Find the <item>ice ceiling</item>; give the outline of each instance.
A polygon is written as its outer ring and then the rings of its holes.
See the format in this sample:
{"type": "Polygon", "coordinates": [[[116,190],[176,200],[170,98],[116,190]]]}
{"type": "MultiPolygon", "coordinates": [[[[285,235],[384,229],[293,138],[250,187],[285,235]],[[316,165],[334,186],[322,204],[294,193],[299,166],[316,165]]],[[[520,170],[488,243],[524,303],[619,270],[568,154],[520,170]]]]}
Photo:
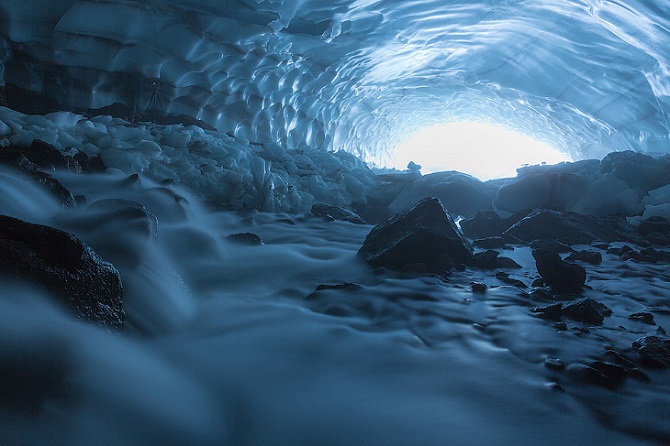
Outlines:
{"type": "Polygon", "coordinates": [[[549,141],[575,159],[602,156],[611,150],[670,151],[668,139],[670,100],[670,3],[665,0],[626,1],[524,0],[489,1],[401,0],[167,0],[163,1],[103,0],[0,0],[0,31],[5,40],[4,83],[43,94],[71,108],[97,108],[117,102],[143,111],[151,93],[150,78],[161,79],[160,97],[166,112],[194,116],[220,129],[257,141],[278,141],[292,148],[307,144],[332,149],[344,149],[370,157],[377,156],[405,134],[423,126],[458,119],[482,119],[497,122],[549,141]]]}

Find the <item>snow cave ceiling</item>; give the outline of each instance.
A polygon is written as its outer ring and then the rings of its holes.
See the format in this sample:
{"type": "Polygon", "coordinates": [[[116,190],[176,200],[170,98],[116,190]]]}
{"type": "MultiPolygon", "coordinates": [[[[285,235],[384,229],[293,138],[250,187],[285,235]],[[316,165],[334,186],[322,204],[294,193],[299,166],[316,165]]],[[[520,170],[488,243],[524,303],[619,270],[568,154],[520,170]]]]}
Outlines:
{"type": "Polygon", "coordinates": [[[428,125],[455,120],[478,119],[501,124],[550,142],[574,159],[598,158],[613,150],[669,152],[670,66],[670,2],[658,0],[506,0],[502,1],[388,0],[141,0],[38,0],[28,1],[0,0],[0,32],[3,38],[4,83],[40,94],[71,110],[94,109],[118,103],[142,113],[153,91],[151,78],[160,79],[159,96],[166,113],[195,117],[217,128],[258,142],[277,141],[292,149],[306,145],[346,150],[374,160],[406,134],[428,125]]]}

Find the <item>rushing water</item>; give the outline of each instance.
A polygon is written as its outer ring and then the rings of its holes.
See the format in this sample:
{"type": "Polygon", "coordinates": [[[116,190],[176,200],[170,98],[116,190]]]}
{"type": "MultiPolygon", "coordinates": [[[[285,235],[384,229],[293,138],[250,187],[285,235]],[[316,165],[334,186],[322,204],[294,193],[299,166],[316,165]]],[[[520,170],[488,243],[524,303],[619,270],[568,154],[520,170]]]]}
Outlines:
{"type": "MultiPolygon", "coordinates": [[[[371,226],[279,214],[235,213],[208,210],[185,190],[125,176],[58,174],[65,185],[87,199],[80,208],[63,210],[7,172],[2,173],[3,195],[15,205],[7,212],[73,232],[119,268],[124,282],[128,327],[124,333],[112,333],[72,319],[38,293],[17,284],[4,283],[0,309],[0,355],[5,391],[11,391],[0,412],[0,443],[21,445],[272,444],[369,445],[424,444],[639,444],[670,439],[663,414],[670,413],[667,376],[658,371],[651,384],[629,380],[617,392],[581,383],[543,367],[546,357],[560,357],[568,363],[585,361],[603,352],[605,344],[624,348],[646,329],[624,315],[646,305],[668,306],[650,295],[667,295],[667,272],[659,268],[645,274],[643,267],[632,266],[635,286],[624,286],[614,261],[599,266],[590,283],[616,315],[591,333],[559,332],[531,314],[528,299],[484,272],[468,271],[451,274],[449,281],[372,270],[355,255],[371,226]],[[264,246],[233,245],[222,238],[238,231],[260,234],[264,246]],[[499,287],[473,295],[468,283],[477,279],[499,287]],[[315,291],[318,285],[358,284],[315,291]],[[149,213],[127,212],[141,203],[149,213]],[[565,388],[563,393],[551,389],[556,381],[565,388]]],[[[519,248],[508,253],[526,267],[533,266],[527,250],[519,248]]],[[[535,273],[528,267],[518,277],[530,283],[535,273]]],[[[660,314],[656,322],[668,326],[668,317],[660,314]]]]}

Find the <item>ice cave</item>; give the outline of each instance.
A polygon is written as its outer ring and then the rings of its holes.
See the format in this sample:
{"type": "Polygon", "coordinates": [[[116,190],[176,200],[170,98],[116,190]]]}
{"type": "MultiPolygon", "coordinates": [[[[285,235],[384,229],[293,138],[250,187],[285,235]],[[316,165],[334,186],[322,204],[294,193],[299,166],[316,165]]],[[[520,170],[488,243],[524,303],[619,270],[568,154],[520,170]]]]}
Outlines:
{"type": "Polygon", "coordinates": [[[670,131],[670,3],[666,0],[329,0],[0,0],[0,444],[5,445],[600,445],[670,445],[670,131]],[[449,139],[431,128],[458,126],[490,126],[549,147],[556,159],[534,147],[526,159],[512,157],[521,142],[508,142],[498,133],[476,148],[473,138],[449,139]]]}

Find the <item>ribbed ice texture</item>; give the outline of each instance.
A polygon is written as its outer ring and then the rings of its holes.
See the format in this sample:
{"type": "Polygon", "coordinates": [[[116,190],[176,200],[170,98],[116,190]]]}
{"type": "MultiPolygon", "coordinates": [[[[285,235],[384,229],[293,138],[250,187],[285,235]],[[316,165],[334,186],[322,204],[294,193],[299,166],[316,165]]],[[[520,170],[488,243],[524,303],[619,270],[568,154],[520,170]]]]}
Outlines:
{"type": "Polygon", "coordinates": [[[393,0],[243,0],[220,2],[191,0],[145,1],[125,0],[0,2],[0,14],[7,17],[0,30],[9,40],[14,54],[23,56],[6,62],[5,81],[38,92],[43,92],[73,107],[101,107],[118,101],[143,111],[150,92],[146,79],[156,77],[162,81],[161,97],[168,112],[187,114],[251,140],[279,142],[289,148],[307,145],[346,150],[374,159],[413,129],[439,121],[469,118],[488,119],[552,142],[575,159],[602,156],[611,150],[668,151],[668,109],[670,105],[670,4],[663,0],[636,1],[516,0],[495,1],[393,0]]]}

